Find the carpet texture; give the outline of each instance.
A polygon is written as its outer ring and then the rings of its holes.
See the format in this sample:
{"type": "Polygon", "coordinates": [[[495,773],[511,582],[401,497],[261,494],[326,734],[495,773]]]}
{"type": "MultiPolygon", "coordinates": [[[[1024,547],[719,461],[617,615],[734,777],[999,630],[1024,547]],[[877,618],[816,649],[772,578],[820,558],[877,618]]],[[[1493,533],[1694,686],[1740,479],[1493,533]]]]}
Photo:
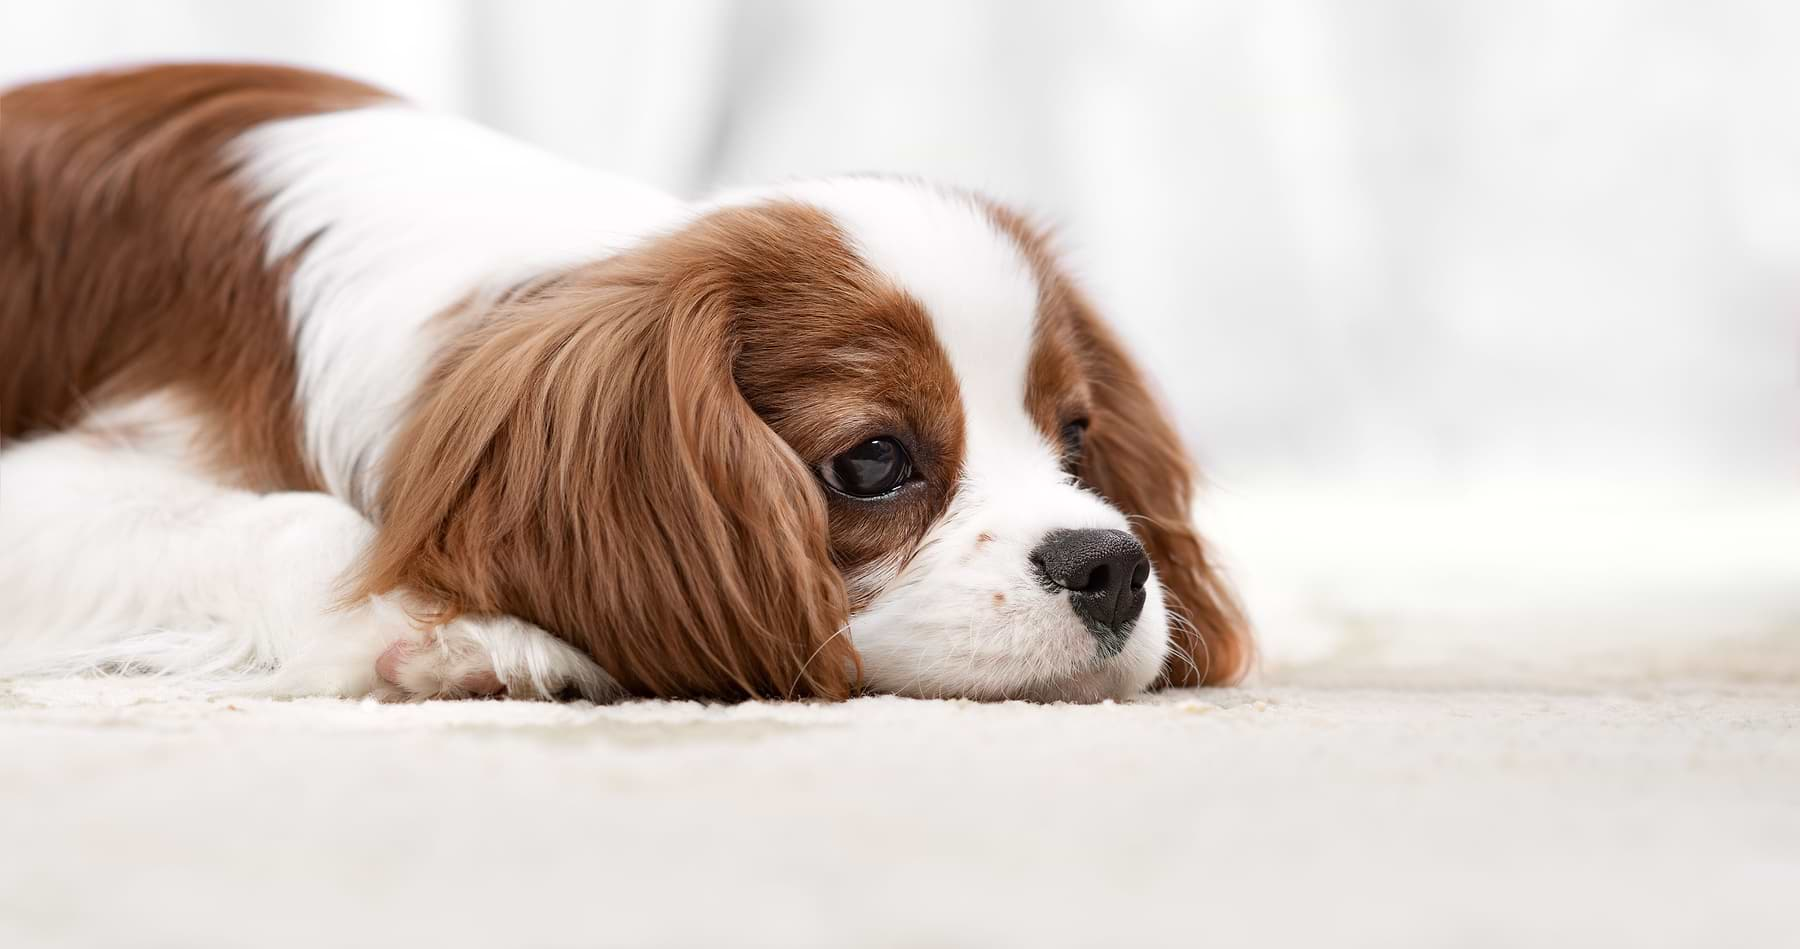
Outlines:
{"type": "Polygon", "coordinates": [[[1800,686],[1754,681],[1536,686],[1460,681],[1443,672],[1361,675],[1335,667],[1328,673],[1288,672],[1254,688],[1164,694],[1139,703],[1082,707],[869,698],[841,705],[635,703],[612,707],[485,702],[390,706],[342,701],[192,700],[116,681],[13,686],[0,699],[0,946],[673,945],[1778,945],[1793,937],[1800,872],[1800,686]]]}

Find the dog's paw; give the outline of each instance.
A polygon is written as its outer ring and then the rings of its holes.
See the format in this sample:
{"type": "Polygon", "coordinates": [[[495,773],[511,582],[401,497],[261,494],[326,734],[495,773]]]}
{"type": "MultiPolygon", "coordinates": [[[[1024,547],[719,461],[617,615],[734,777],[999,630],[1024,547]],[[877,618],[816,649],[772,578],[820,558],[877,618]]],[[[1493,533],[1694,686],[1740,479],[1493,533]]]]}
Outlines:
{"type": "Polygon", "coordinates": [[[622,698],[624,692],[608,674],[583,653],[532,624],[507,616],[462,617],[429,630],[422,638],[395,640],[377,659],[376,672],[383,685],[376,694],[389,702],[486,697],[545,700],[581,698],[601,704],[622,698]]]}

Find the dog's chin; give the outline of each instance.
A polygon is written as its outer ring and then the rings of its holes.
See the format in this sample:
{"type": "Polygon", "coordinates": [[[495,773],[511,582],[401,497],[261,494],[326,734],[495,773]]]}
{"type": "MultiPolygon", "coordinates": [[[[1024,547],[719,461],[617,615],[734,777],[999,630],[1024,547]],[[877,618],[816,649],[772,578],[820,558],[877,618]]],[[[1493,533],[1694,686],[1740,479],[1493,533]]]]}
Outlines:
{"type": "Polygon", "coordinates": [[[1131,700],[1151,688],[1160,674],[1168,650],[1166,630],[1159,628],[1153,641],[1146,635],[1136,649],[1128,649],[1112,659],[1099,661],[1090,667],[1065,676],[1026,682],[1007,697],[1026,701],[1088,703],[1131,700]]]}
{"type": "Polygon", "coordinates": [[[914,698],[1092,704],[1107,701],[1126,701],[1141,695],[1155,683],[1169,649],[1167,630],[1157,623],[1154,633],[1143,631],[1126,650],[1108,659],[1093,655],[1065,663],[1054,663],[1041,655],[1032,660],[989,657],[987,661],[967,670],[968,675],[949,675],[941,663],[935,676],[909,676],[903,681],[885,681],[878,668],[872,669],[868,684],[876,690],[914,698]]]}

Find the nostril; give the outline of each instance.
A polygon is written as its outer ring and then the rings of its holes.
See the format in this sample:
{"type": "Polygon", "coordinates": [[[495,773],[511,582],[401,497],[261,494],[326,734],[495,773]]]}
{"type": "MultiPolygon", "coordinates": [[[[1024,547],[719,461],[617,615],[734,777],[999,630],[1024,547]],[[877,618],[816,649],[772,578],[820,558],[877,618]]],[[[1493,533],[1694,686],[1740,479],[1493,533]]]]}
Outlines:
{"type": "Polygon", "coordinates": [[[1052,531],[1027,557],[1033,569],[1058,586],[1073,590],[1087,590],[1119,583],[1140,584],[1147,580],[1147,558],[1141,544],[1129,533],[1121,530],[1083,529],[1052,531]]]}
{"type": "Polygon", "coordinates": [[[1052,592],[1066,593],[1070,607],[1096,637],[1102,657],[1115,656],[1123,647],[1148,598],[1145,591],[1152,567],[1140,542],[1128,532],[1120,530],[1078,529],[1053,531],[1045,537],[1029,558],[1045,587],[1052,592]]]}

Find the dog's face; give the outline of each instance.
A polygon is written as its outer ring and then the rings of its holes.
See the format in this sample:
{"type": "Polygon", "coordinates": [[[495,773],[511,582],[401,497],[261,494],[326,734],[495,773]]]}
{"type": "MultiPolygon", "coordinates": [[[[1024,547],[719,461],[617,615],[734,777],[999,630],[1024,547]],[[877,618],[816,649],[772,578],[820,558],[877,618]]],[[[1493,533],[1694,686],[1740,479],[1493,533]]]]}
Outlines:
{"type": "MultiPolygon", "coordinates": [[[[870,686],[908,694],[1094,699],[1140,692],[1160,674],[1170,640],[1162,585],[1123,513],[1081,480],[1096,409],[1092,382],[1081,358],[1077,304],[1048,294],[1030,252],[990,208],[971,200],[886,181],[854,180],[797,186],[779,196],[826,213],[822,244],[841,246],[852,259],[792,260],[810,288],[839,285],[838,299],[826,307],[780,296],[784,280],[754,313],[736,361],[736,376],[750,403],[816,475],[827,505],[832,558],[844,575],[851,601],[850,633],[870,686]]],[[[1101,425],[1136,424],[1101,412],[1101,425]]]]}
{"type": "Polygon", "coordinates": [[[1247,649],[1241,624],[1188,521],[1191,472],[1169,423],[1117,343],[1055,265],[1041,238],[1012,213],[977,198],[881,179],[801,184],[717,207],[678,233],[524,295],[441,365],[427,407],[394,455],[408,459],[385,480],[383,536],[371,565],[371,586],[414,583],[466,609],[515,612],[583,646],[627,688],[659,695],[845,694],[857,684],[908,695],[1091,700],[1128,697],[1157,682],[1226,681],[1240,672],[1247,649]]]}

